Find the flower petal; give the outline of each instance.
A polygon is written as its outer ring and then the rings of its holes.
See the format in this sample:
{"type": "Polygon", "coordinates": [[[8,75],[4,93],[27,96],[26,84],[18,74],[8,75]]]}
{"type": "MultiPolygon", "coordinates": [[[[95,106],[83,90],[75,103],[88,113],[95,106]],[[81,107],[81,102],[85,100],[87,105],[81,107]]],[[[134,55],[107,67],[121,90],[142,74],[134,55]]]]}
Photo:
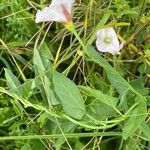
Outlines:
{"type": "Polygon", "coordinates": [[[104,39],[106,35],[105,32],[105,31],[106,30],[102,29],[98,31],[97,32],[97,38],[102,39],[104,39]]]}
{"type": "Polygon", "coordinates": [[[115,30],[112,28],[107,28],[105,29],[106,31],[105,30],[106,36],[115,38],[116,37],[117,38],[115,30]]]}
{"type": "Polygon", "coordinates": [[[74,0],[52,0],[52,2],[49,7],[46,7],[40,11],[40,10],[37,12],[35,21],[36,23],[48,21],[66,22],[67,22],[71,19],[70,18],[72,19],[71,14],[72,7],[74,2],[76,1],[74,0]],[[68,12],[68,14],[66,13],[65,15],[64,11],[64,7],[66,11],[67,12],[68,12]]]}
{"type": "Polygon", "coordinates": [[[64,4],[64,5],[69,13],[71,14],[71,12],[73,5],[75,1],[76,0],[62,0],[64,4]]]}
{"type": "Polygon", "coordinates": [[[57,5],[61,6],[62,4],[71,15],[71,9],[72,11],[73,3],[76,1],[74,0],[53,0],[51,4],[51,6],[57,5]]]}
{"type": "Polygon", "coordinates": [[[114,55],[116,54],[120,54],[119,50],[120,51],[122,47],[122,45],[119,45],[119,41],[116,34],[115,30],[112,28],[104,28],[106,29],[102,29],[97,32],[96,46],[99,51],[104,52],[108,52],[114,55]],[[108,43],[104,40],[106,39],[109,39],[110,41],[110,43],[108,43]]]}
{"type": "Polygon", "coordinates": [[[62,2],[62,0],[52,0],[51,4],[49,5],[51,6],[64,4],[62,2]]]}
{"type": "Polygon", "coordinates": [[[63,11],[61,7],[57,7],[56,5],[54,6],[52,6],[46,7],[40,11],[40,10],[37,12],[35,21],[36,23],[50,21],[65,22],[67,21],[63,13],[63,11]]]}

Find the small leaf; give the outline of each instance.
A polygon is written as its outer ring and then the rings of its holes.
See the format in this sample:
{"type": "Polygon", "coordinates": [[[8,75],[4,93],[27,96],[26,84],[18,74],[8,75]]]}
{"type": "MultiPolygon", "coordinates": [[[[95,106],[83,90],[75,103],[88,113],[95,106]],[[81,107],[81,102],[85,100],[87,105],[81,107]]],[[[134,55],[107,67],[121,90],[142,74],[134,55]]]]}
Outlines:
{"type": "Polygon", "coordinates": [[[98,100],[94,100],[94,102],[93,102],[89,105],[86,107],[87,113],[94,118],[100,121],[103,120],[105,120],[114,116],[115,114],[116,116],[116,111],[111,107],[107,105],[106,104],[101,102],[98,100]]]}
{"type": "Polygon", "coordinates": [[[72,117],[77,119],[81,119],[83,116],[85,112],[85,107],[84,102],[79,90],[75,84],[69,79],[61,74],[57,72],[54,72],[52,78],[54,88],[55,92],[55,93],[58,97],[60,102],[62,103],[63,109],[66,113],[72,117]]]}
{"type": "Polygon", "coordinates": [[[17,115],[18,114],[22,119],[23,115],[24,109],[20,102],[16,99],[15,98],[12,102],[13,106],[13,108],[17,115]]]}
{"type": "Polygon", "coordinates": [[[53,91],[52,91],[51,87],[51,83],[47,76],[45,75],[43,75],[43,81],[44,79],[43,84],[43,85],[46,97],[49,104],[50,105],[57,105],[61,103],[56,99],[56,98],[53,91]]]}
{"type": "Polygon", "coordinates": [[[146,138],[150,141],[150,127],[147,123],[146,125],[146,122],[143,122],[140,128],[144,134],[146,138]]]}
{"type": "Polygon", "coordinates": [[[145,96],[149,94],[149,89],[144,87],[144,78],[142,77],[140,77],[136,79],[130,81],[130,83],[140,94],[144,96],[145,94],[145,96]]]}
{"type": "Polygon", "coordinates": [[[39,53],[37,49],[35,49],[34,52],[33,62],[35,67],[37,67],[37,69],[40,73],[40,71],[44,71],[45,69],[43,62],[39,53]]]}
{"type": "Polygon", "coordinates": [[[5,75],[7,84],[11,92],[12,92],[18,95],[18,96],[22,96],[23,94],[22,88],[21,87],[21,83],[20,82],[14,74],[9,70],[5,68],[4,71],[5,69],[5,75]]]}
{"type": "Polygon", "coordinates": [[[40,140],[32,140],[32,150],[46,150],[47,149],[44,144],[45,143],[41,143],[44,141],[40,140]]]}
{"type": "Polygon", "coordinates": [[[80,87],[84,92],[85,93],[87,94],[85,95],[91,96],[102,102],[107,105],[113,108],[115,108],[115,107],[117,103],[117,99],[113,97],[106,94],[103,94],[101,91],[90,88],[91,87],[80,86],[80,87]]]}
{"type": "Polygon", "coordinates": [[[28,98],[32,95],[35,88],[36,88],[35,81],[34,79],[27,79],[22,85],[23,93],[23,97],[28,98]]]}
{"type": "Polygon", "coordinates": [[[28,144],[24,144],[21,148],[20,150],[32,150],[30,145],[28,144]]]}
{"type": "Polygon", "coordinates": [[[48,118],[48,114],[44,112],[44,113],[41,114],[37,120],[37,121],[40,125],[40,128],[43,128],[47,122],[48,118]]]}
{"type": "Polygon", "coordinates": [[[123,139],[126,139],[134,133],[139,127],[145,119],[145,116],[147,112],[146,113],[147,108],[146,110],[146,104],[145,102],[140,100],[139,103],[139,105],[135,108],[134,109],[127,120],[126,121],[124,125],[123,132],[123,139]]]}
{"type": "Polygon", "coordinates": [[[33,62],[35,69],[36,74],[38,74],[38,75],[49,69],[50,69],[51,64],[49,59],[48,59],[44,57],[39,53],[38,49],[34,49],[34,53],[33,62]]]}
{"type": "Polygon", "coordinates": [[[44,42],[39,49],[39,53],[42,54],[40,55],[50,60],[54,60],[54,58],[50,50],[45,42],[44,42]]]}

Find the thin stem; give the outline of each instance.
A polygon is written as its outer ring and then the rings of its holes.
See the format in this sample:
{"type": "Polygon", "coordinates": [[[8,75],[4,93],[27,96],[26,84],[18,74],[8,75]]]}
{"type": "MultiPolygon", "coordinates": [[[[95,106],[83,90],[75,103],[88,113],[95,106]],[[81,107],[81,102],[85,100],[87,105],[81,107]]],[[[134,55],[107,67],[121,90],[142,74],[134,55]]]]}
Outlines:
{"type": "Polygon", "coordinates": [[[63,36],[63,38],[61,42],[57,52],[56,55],[54,62],[53,69],[55,70],[57,65],[56,65],[59,58],[59,57],[61,50],[62,45],[64,41],[64,37],[66,36],[63,36]]]}
{"type": "Polygon", "coordinates": [[[75,29],[73,32],[73,33],[83,48],[85,52],[86,50],[86,48],[83,42],[76,31],[75,29]]]}
{"type": "MultiPolygon", "coordinates": [[[[0,141],[16,140],[20,140],[31,139],[42,139],[55,138],[59,138],[64,136],[61,134],[53,134],[51,135],[37,135],[21,136],[8,136],[0,137],[0,141]]],[[[91,132],[92,133],[79,133],[65,134],[66,138],[71,138],[82,137],[86,137],[101,136],[120,136],[123,134],[120,132],[99,132],[95,133],[91,132]]]]}
{"type": "Polygon", "coordinates": [[[73,22],[71,22],[73,21],[69,22],[66,24],[65,25],[66,29],[69,29],[67,30],[74,34],[77,39],[85,51],[86,51],[86,48],[83,42],[80,37],[76,31],[75,27],[73,22]]]}

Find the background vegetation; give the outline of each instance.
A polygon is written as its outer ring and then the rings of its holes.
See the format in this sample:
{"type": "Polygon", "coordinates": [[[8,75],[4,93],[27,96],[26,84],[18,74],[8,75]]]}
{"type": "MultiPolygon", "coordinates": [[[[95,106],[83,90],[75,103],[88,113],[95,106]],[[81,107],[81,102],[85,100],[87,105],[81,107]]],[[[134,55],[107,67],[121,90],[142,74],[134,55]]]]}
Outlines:
{"type": "Polygon", "coordinates": [[[76,27],[76,30],[86,47],[85,53],[80,43],[73,34],[66,30],[62,24],[54,22],[40,24],[36,25],[34,19],[37,10],[50,3],[48,0],[0,0],[0,65],[1,63],[0,73],[0,149],[5,150],[19,149],[23,150],[70,149],[77,149],[126,150],[146,150],[150,149],[150,118],[149,114],[150,98],[149,94],[150,78],[150,0],[92,0],[76,1],[73,13],[74,16],[73,21],[76,27]],[[96,50],[95,43],[95,31],[108,26],[112,26],[117,32],[119,39],[125,43],[124,47],[121,51],[121,55],[116,56],[106,53],[101,53],[96,50]]]}

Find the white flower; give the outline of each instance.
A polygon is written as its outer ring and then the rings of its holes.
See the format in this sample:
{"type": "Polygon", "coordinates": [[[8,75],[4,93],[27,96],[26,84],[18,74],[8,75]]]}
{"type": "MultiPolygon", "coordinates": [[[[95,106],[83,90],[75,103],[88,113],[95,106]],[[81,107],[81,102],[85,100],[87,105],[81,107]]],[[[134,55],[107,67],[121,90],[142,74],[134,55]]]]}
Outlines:
{"type": "Polygon", "coordinates": [[[35,23],[36,21],[36,23],[50,21],[54,21],[64,23],[66,23],[72,20],[71,12],[73,4],[76,1],[74,0],[52,0],[52,3],[48,6],[50,7],[46,7],[41,10],[41,12],[39,9],[36,15],[35,23]]]}
{"type": "Polygon", "coordinates": [[[119,41],[117,37],[116,33],[113,28],[106,28],[102,29],[97,32],[97,36],[96,45],[99,51],[104,52],[108,52],[114,55],[116,54],[120,54],[120,51],[123,47],[123,43],[121,44],[119,44],[119,41]]]}

